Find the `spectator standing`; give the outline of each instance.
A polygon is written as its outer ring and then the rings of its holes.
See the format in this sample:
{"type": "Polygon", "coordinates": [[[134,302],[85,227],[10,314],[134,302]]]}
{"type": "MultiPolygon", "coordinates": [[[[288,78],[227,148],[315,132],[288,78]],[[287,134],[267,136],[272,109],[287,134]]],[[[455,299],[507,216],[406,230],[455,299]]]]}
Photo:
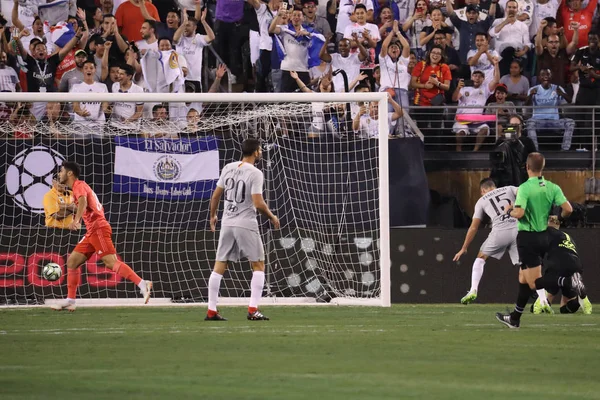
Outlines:
{"type": "Polygon", "coordinates": [[[529,28],[530,37],[534,37],[538,32],[539,27],[542,21],[547,18],[557,18],[560,1],[558,0],[534,0],[534,12],[532,16],[532,22],[529,28]]]}
{"type": "Polygon", "coordinates": [[[481,32],[476,34],[475,44],[476,43],[477,50],[470,50],[467,56],[468,63],[472,74],[476,71],[482,71],[485,75],[484,85],[489,84],[494,78],[495,64],[499,62],[501,56],[494,50],[489,47],[489,38],[487,32],[481,32]]]}
{"type": "MultiPolygon", "coordinates": [[[[33,46],[33,52],[30,56],[24,48],[19,36],[15,38],[18,50],[26,65],[27,87],[29,92],[56,92],[55,76],[57,68],[61,60],[66,56],[82,37],[81,29],[76,34],[59,52],[49,56],[47,49],[44,43],[36,39],[33,46]]],[[[60,108],[58,103],[37,102],[33,104],[32,112],[38,121],[47,116],[51,119],[56,117],[60,108]]],[[[25,33],[25,30],[20,33],[25,33]]]]}
{"type": "Polygon", "coordinates": [[[141,7],[143,1],[148,14],[156,21],[161,21],[156,8],[152,3],[145,2],[147,0],[130,0],[121,4],[116,11],[114,16],[116,20],[116,24],[119,32],[130,40],[136,42],[143,39],[141,31],[142,25],[146,20],[142,12],[141,7]]]}
{"type": "Polygon", "coordinates": [[[454,32],[454,28],[448,26],[444,21],[444,17],[442,13],[441,9],[436,8],[431,11],[431,26],[425,26],[421,31],[419,35],[419,45],[423,47],[424,46],[428,51],[434,43],[433,39],[436,33],[442,33],[446,35],[448,39],[452,40],[452,36],[454,32]]]}
{"type": "Polygon", "coordinates": [[[575,126],[575,122],[569,118],[560,118],[558,106],[561,104],[563,99],[570,103],[571,99],[562,87],[550,83],[551,79],[551,71],[547,69],[540,71],[539,79],[540,84],[530,89],[527,104],[535,106],[532,117],[527,122],[527,129],[528,135],[532,140],[539,151],[538,134],[538,130],[557,130],[564,133],[562,142],[561,149],[565,151],[570,149],[575,126]]]}
{"type": "Polygon", "coordinates": [[[271,72],[271,62],[273,41],[269,33],[269,28],[271,23],[276,16],[282,0],[271,0],[266,4],[259,0],[247,0],[254,8],[256,13],[259,26],[259,58],[256,65],[256,77],[255,92],[269,92],[267,85],[268,77],[271,72]]]}
{"type": "Polygon", "coordinates": [[[7,57],[7,53],[0,49],[0,92],[20,92],[21,90],[18,74],[16,72],[13,68],[7,65],[8,58],[7,57]]]}
{"type": "Polygon", "coordinates": [[[328,21],[324,18],[317,15],[318,0],[301,0],[301,4],[303,8],[304,18],[304,25],[305,25],[311,28],[315,31],[321,34],[328,40],[332,37],[333,34],[328,21]]]}
{"type": "MultiPolygon", "coordinates": [[[[58,92],[70,92],[73,86],[82,82],[84,75],[83,70],[83,66],[88,57],[87,53],[83,50],[77,50],[75,53],[75,68],[63,74],[58,87],[58,92]]],[[[96,75],[96,80],[98,80],[98,75],[96,75]]]]}
{"type": "Polygon", "coordinates": [[[367,10],[364,4],[357,4],[355,7],[354,15],[356,22],[349,24],[346,28],[344,34],[344,38],[351,40],[351,47],[353,52],[357,51],[358,44],[357,41],[361,40],[364,47],[368,50],[369,58],[365,63],[364,67],[372,69],[374,65],[375,57],[375,51],[377,44],[381,39],[377,25],[367,22],[367,10]]]}
{"type": "MultiPolygon", "coordinates": [[[[46,42],[43,22],[39,16],[35,16],[31,27],[26,27],[19,18],[19,0],[14,0],[12,12],[12,24],[19,30],[21,34],[20,38],[23,45],[26,50],[29,50],[30,42],[35,38],[39,39],[42,42],[46,42]]],[[[52,54],[54,47],[52,43],[45,43],[49,54],[52,54]]]]}
{"type": "MultiPolygon", "coordinates": [[[[105,113],[108,108],[108,102],[97,102],[90,101],[86,102],[73,102],[74,119],[74,123],[89,127],[82,132],[76,133],[83,136],[102,136],[104,121],[105,123],[105,113]]],[[[104,83],[96,82],[95,78],[96,72],[96,66],[93,60],[87,60],[84,64],[83,69],[84,75],[83,82],[72,87],[70,93],[107,93],[108,89],[104,83]]]]}
{"type": "Polygon", "coordinates": [[[417,0],[412,15],[406,20],[404,22],[402,26],[402,31],[407,33],[411,47],[411,51],[415,52],[417,58],[421,58],[425,53],[425,47],[420,45],[420,34],[425,26],[429,23],[429,18],[428,3],[424,0],[417,0]]]}
{"type": "MultiPolygon", "coordinates": [[[[137,135],[139,131],[139,123],[143,113],[143,102],[129,102],[117,101],[112,106],[112,112],[110,117],[109,126],[114,129],[116,134],[121,135],[137,135]]],[[[143,88],[133,83],[133,79],[135,72],[135,68],[124,63],[119,70],[119,81],[113,84],[112,89],[112,93],[144,93],[143,88]]]]}
{"type": "Polygon", "coordinates": [[[230,70],[229,81],[233,83],[236,82],[237,77],[242,75],[242,58],[241,49],[244,39],[244,34],[242,24],[244,9],[244,0],[217,0],[215,21],[216,51],[230,70]]]}
{"type": "MultiPolygon", "coordinates": [[[[346,73],[348,84],[354,80],[359,76],[361,64],[368,56],[367,50],[363,46],[361,41],[357,41],[359,53],[350,53],[351,48],[350,39],[342,38],[338,44],[338,53],[329,54],[327,50],[327,45],[325,45],[321,48],[320,57],[325,62],[330,63],[333,71],[341,69],[346,73]]],[[[334,86],[335,92],[345,92],[344,82],[342,74],[338,74],[332,78],[334,86]]]]}
{"type": "Polygon", "coordinates": [[[156,36],[156,25],[155,21],[149,20],[145,20],[140,29],[140,33],[142,38],[141,40],[136,41],[136,45],[143,55],[147,50],[151,50],[158,51],[158,40],[156,36]]]}
{"type": "Polygon", "coordinates": [[[506,4],[506,18],[495,20],[489,32],[490,36],[495,39],[495,49],[501,55],[500,68],[501,75],[508,74],[511,62],[516,58],[525,59],[530,48],[529,29],[525,23],[517,19],[518,5],[517,0],[509,0],[506,4]]]}
{"type": "Polygon", "coordinates": [[[475,38],[476,40],[476,34],[482,32],[487,32],[494,21],[497,0],[493,0],[490,8],[490,12],[486,19],[482,21],[478,21],[478,10],[473,6],[467,6],[466,12],[467,20],[466,22],[459,18],[454,11],[452,4],[452,0],[446,0],[446,8],[450,19],[455,28],[457,29],[460,35],[459,56],[462,64],[467,64],[467,57],[470,50],[476,49],[475,38]]]}
{"type": "MultiPolygon", "coordinates": [[[[596,105],[600,104],[600,57],[599,38],[598,34],[591,31],[588,35],[588,45],[578,49],[572,59],[571,68],[572,71],[579,71],[579,89],[576,98],[576,105],[596,105]]],[[[592,112],[596,113],[595,117],[595,121],[599,121],[600,115],[597,111],[589,109],[580,109],[580,117],[577,119],[582,121],[582,130],[583,135],[592,135],[592,120],[593,116],[592,112]]],[[[579,145],[583,145],[583,137],[581,138],[575,138],[579,145]]]]}
{"type": "Polygon", "coordinates": [[[451,71],[453,79],[452,80],[453,84],[457,80],[461,65],[460,58],[458,51],[448,45],[449,41],[446,34],[442,32],[437,32],[434,36],[434,44],[441,46],[444,52],[443,55],[445,60],[451,71]]]}
{"type": "Polygon", "coordinates": [[[295,6],[291,16],[289,25],[279,25],[283,17],[287,12],[287,7],[283,3],[277,16],[272,22],[270,27],[269,32],[281,36],[281,43],[284,48],[286,53],[285,57],[281,62],[282,77],[281,84],[281,92],[292,92],[296,90],[297,86],[295,79],[291,77],[290,72],[294,70],[305,85],[310,84],[308,47],[311,38],[314,34],[310,32],[302,25],[303,17],[302,9],[295,6]]]}
{"type": "Polygon", "coordinates": [[[547,22],[542,20],[535,39],[535,50],[537,57],[536,68],[538,76],[541,69],[550,69],[552,73],[552,83],[562,87],[566,85],[567,81],[567,72],[570,66],[570,55],[574,54],[577,49],[576,45],[578,37],[578,29],[575,29],[575,34],[566,49],[560,49],[560,40],[558,35],[553,34],[548,37],[545,48],[542,43],[542,32],[547,22]]]}
{"type": "MultiPolygon", "coordinates": [[[[528,26],[530,26],[532,22],[532,15],[534,10],[534,6],[531,0],[516,0],[518,5],[517,12],[516,16],[518,20],[524,23],[528,26]]],[[[506,5],[509,0],[499,0],[499,5],[501,9],[506,10],[506,5]]]]}
{"type": "Polygon", "coordinates": [[[579,32],[579,40],[577,44],[578,48],[588,45],[588,35],[592,30],[593,17],[599,0],[590,0],[585,8],[582,8],[583,0],[566,0],[559,9],[559,13],[562,25],[565,29],[564,33],[567,40],[569,43],[571,41],[575,31],[573,23],[578,23],[577,28],[579,32]]]}
{"type": "Polygon", "coordinates": [[[195,18],[190,18],[184,13],[182,25],[177,30],[174,35],[174,42],[176,46],[176,51],[184,56],[187,63],[188,72],[185,78],[186,81],[191,82],[195,85],[195,92],[199,93],[202,92],[202,82],[203,48],[207,46],[215,39],[215,34],[206,21],[207,13],[207,8],[201,14],[201,23],[206,32],[206,36],[196,33],[198,22],[195,18]]]}
{"type": "Polygon", "coordinates": [[[360,4],[364,5],[367,13],[366,17],[366,21],[373,21],[374,7],[373,0],[342,0],[338,1],[334,0],[330,3],[329,12],[330,12],[334,6],[338,9],[338,14],[335,33],[337,34],[336,43],[345,35],[346,27],[357,21],[356,20],[355,11],[356,5],[360,4]]]}
{"type": "MultiPolygon", "coordinates": [[[[408,69],[410,50],[408,42],[399,30],[398,22],[394,20],[392,33],[387,37],[383,43],[379,59],[379,64],[381,72],[380,91],[388,91],[393,94],[393,98],[405,109],[409,108],[408,93],[408,89],[411,79],[408,69]],[[392,41],[396,39],[399,41],[392,41]]],[[[393,112],[393,108],[389,110],[393,112]]]]}
{"type": "Polygon", "coordinates": [[[423,132],[425,127],[430,122],[432,130],[440,130],[442,126],[443,110],[436,108],[431,108],[432,105],[438,107],[445,103],[445,91],[450,90],[450,83],[452,78],[450,68],[444,63],[443,54],[443,49],[435,44],[427,54],[424,61],[418,62],[412,71],[411,86],[416,89],[414,103],[421,107],[415,113],[423,132]]]}

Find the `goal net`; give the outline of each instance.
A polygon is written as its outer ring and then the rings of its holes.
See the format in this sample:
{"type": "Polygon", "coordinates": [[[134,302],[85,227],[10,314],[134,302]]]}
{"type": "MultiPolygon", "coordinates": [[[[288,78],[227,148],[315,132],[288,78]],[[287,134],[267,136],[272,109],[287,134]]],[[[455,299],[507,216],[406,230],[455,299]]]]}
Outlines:
{"type": "MultiPolygon", "coordinates": [[[[208,280],[214,263],[220,225],[214,234],[209,227],[209,201],[223,165],[241,158],[241,142],[248,137],[260,137],[264,154],[256,165],[264,174],[264,199],[281,221],[281,228],[275,231],[265,217],[258,215],[261,236],[265,247],[266,281],[262,303],[320,303],[389,305],[389,234],[387,176],[388,102],[382,94],[315,94],[247,95],[232,94],[182,95],[160,94],[18,94],[2,93],[2,100],[13,116],[0,122],[3,186],[0,257],[0,305],[39,304],[66,297],[66,258],[86,232],[45,226],[48,222],[60,225],[63,219],[48,220],[44,212],[44,197],[52,188],[52,178],[64,160],[76,161],[81,167],[82,178],[94,190],[113,229],[113,240],[120,257],[139,275],[154,282],[153,304],[206,303],[208,280]],[[128,122],[115,116],[123,102],[143,109],[142,118],[128,122]],[[50,283],[40,275],[44,265],[53,262],[64,267],[60,280],[50,283]],[[97,118],[78,122],[73,115],[73,101],[93,112],[97,118]],[[359,130],[353,130],[352,119],[362,103],[367,111],[359,130]],[[37,121],[33,108],[46,109],[49,116],[37,121]],[[105,102],[112,113],[99,111],[105,102]],[[61,100],[60,108],[50,101],[61,100]]],[[[78,299],[93,304],[142,304],[137,287],[105,268],[97,254],[82,266],[78,299]]],[[[221,285],[220,304],[246,303],[250,293],[251,270],[247,261],[231,263],[221,285]]]]}

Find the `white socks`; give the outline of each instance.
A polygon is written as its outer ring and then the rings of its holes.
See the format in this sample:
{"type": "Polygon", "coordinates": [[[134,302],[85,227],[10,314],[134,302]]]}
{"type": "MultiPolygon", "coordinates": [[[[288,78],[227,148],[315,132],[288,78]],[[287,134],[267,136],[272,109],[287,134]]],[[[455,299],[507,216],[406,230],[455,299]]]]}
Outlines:
{"type": "Polygon", "coordinates": [[[478,291],[478,287],[484,271],[484,266],[486,262],[484,259],[480,258],[476,258],[473,264],[472,271],[471,287],[470,291],[472,292],[473,291],[477,292],[478,291]]]}
{"type": "Polygon", "coordinates": [[[540,303],[543,305],[549,305],[548,300],[547,298],[545,289],[538,289],[540,290],[536,290],[540,300],[540,303]]]}
{"type": "Polygon", "coordinates": [[[208,310],[217,311],[217,303],[219,292],[220,285],[223,275],[217,273],[213,271],[210,276],[208,286],[208,310]]]}
{"type": "Polygon", "coordinates": [[[143,291],[146,290],[146,284],[145,280],[142,279],[137,286],[143,291]]]}
{"type": "Polygon", "coordinates": [[[252,308],[258,308],[258,304],[262,296],[264,285],[265,279],[265,275],[264,271],[254,271],[251,282],[251,293],[249,307],[252,308]]]}

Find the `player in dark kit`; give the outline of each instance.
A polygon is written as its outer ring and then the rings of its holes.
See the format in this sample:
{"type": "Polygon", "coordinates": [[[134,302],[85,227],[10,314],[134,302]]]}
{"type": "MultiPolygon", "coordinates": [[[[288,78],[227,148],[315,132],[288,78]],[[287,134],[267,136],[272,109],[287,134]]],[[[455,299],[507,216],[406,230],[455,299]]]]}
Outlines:
{"type": "MultiPolygon", "coordinates": [[[[560,288],[562,292],[562,297],[560,311],[562,313],[575,313],[580,307],[579,297],[581,297],[581,305],[584,314],[592,314],[592,305],[586,293],[581,276],[583,272],[583,268],[577,252],[576,242],[566,233],[559,230],[560,226],[560,222],[558,216],[551,216],[548,221],[548,228],[547,230],[549,245],[543,276],[544,276],[545,288],[548,293],[548,299],[550,303],[557,294],[560,288]]],[[[534,314],[542,313],[539,299],[534,303],[533,310],[534,314]]]]}

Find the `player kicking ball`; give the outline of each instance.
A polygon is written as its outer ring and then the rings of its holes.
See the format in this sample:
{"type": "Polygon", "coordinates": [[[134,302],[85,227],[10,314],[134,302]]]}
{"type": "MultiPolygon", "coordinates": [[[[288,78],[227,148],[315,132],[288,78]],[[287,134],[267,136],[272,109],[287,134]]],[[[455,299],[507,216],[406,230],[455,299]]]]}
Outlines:
{"type": "MultiPolygon", "coordinates": [[[[546,261],[544,264],[545,269],[543,275],[549,303],[551,303],[560,289],[562,292],[562,297],[560,305],[560,312],[564,314],[569,313],[576,313],[581,307],[584,314],[592,314],[592,305],[587,295],[581,276],[583,269],[577,250],[575,241],[566,233],[559,230],[560,226],[560,222],[558,217],[553,215],[549,217],[547,231],[549,244],[546,261]]],[[[539,298],[538,297],[532,308],[533,314],[542,314],[542,308],[539,298]]]]}
{"type": "Polygon", "coordinates": [[[51,306],[52,309],[59,311],[64,310],[75,311],[76,307],[75,299],[80,276],[76,269],[88,260],[94,253],[98,253],[105,266],[124,278],[134,283],[138,286],[146,304],[149,300],[152,287],[152,282],[141,279],[128,265],[117,259],[116,252],[112,240],[112,229],[105,217],[103,207],[98,198],[88,184],[79,179],[80,173],[80,166],[74,162],[64,161],[58,175],[60,183],[72,188],[74,202],[77,206],[77,211],[69,229],[74,230],[80,230],[82,218],[88,231],[84,237],[77,245],[67,260],[67,282],[68,292],[67,299],[51,306]]]}
{"type": "Polygon", "coordinates": [[[265,202],[262,194],[264,177],[262,172],[253,165],[260,159],[262,152],[259,140],[254,138],[247,138],[242,144],[242,160],[225,165],[222,171],[215,190],[210,200],[210,223],[211,231],[215,232],[218,219],[217,212],[221,197],[224,196],[224,208],[221,229],[214,268],[209,278],[208,291],[208,309],[205,321],[227,321],[218,313],[217,306],[220,284],[229,262],[236,262],[243,258],[249,259],[253,273],[251,284],[251,292],[247,320],[270,320],[258,310],[258,305],[261,298],[265,280],[264,249],[260,236],[256,214],[256,209],[269,218],[275,229],[279,229],[280,224],[278,219],[270,210],[265,202]]]}
{"type": "Polygon", "coordinates": [[[466,253],[469,246],[475,237],[482,220],[486,214],[492,220],[492,229],[488,237],[481,247],[472,267],[471,287],[467,294],[460,300],[462,304],[470,304],[476,300],[478,292],[478,287],[484,271],[484,266],[488,257],[501,259],[507,249],[512,262],[516,266],[520,266],[516,241],[517,233],[517,220],[507,215],[505,209],[515,203],[517,188],[513,186],[497,188],[495,182],[489,177],[480,182],[481,197],[476,204],[472,221],[467,233],[461,250],[454,256],[453,261],[458,261],[462,255],[466,253]]]}

